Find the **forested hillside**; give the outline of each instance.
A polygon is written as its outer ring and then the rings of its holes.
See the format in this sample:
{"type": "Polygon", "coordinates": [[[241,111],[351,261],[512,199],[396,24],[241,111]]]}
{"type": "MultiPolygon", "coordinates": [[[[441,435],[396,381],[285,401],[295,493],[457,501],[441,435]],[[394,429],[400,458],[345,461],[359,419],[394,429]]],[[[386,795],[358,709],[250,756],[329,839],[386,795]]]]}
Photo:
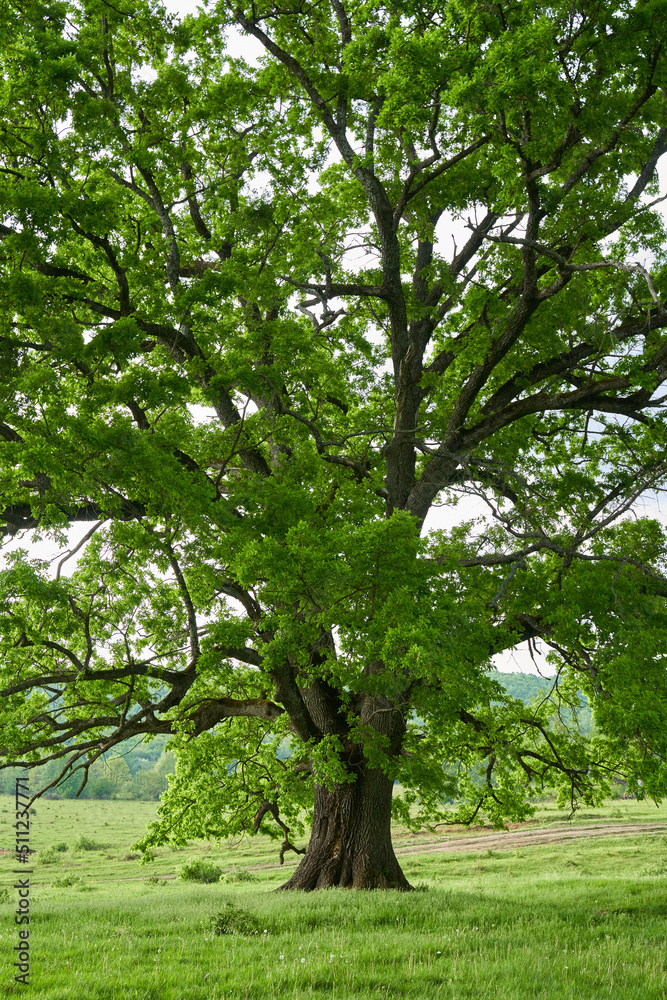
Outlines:
{"type": "Polygon", "coordinates": [[[506,673],[494,671],[491,676],[502,684],[511,696],[519,699],[527,703],[534,698],[549,692],[553,683],[552,679],[533,674],[517,672],[506,673]]]}
{"type": "MultiPolygon", "coordinates": [[[[89,778],[79,797],[97,799],[136,799],[152,801],[158,799],[167,786],[167,775],[173,771],[175,759],[173,753],[164,750],[168,737],[159,735],[148,743],[140,742],[120,753],[109,754],[106,760],[101,759],[90,767],[89,778]]],[[[62,784],[49,790],[46,794],[51,798],[75,798],[81,784],[83,771],[79,771],[62,784]]],[[[34,773],[32,783],[35,790],[55,779],[64,767],[64,762],[51,761],[34,773]]],[[[13,792],[15,773],[14,769],[0,770],[0,794],[13,792]]]]}
{"type": "MultiPolygon", "coordinates": [[[[511,696],[521,700],[528,704],[534,699],[545,698],[553,688],[555,679],[533,674],[517,672],[504,673],[494,671],[491,676],[502,684],[511,696]]],[[[580,701],[581,707],[577,714],[577,722],[582,734],[589,735],[591,728],[591,712],[587,697],[580,691],[580,701]]],[[[561,715],[563,722],[570,726],[572,722],[571,712],[562,710],[561,715]]]]}

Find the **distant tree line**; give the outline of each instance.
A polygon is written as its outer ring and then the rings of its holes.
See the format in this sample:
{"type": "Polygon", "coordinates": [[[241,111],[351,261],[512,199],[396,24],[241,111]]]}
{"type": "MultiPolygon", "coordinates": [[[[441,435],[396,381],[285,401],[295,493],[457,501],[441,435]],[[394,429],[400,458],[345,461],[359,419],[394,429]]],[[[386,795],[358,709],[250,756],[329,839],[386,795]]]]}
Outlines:
{"type": "MultiPolygon", "coordinates": [[[[132,799],[150,801],[158,800],[168,785],[167,775],[174,772],[175,760],[173,753],[164,749],[168,736],[157,736],[148,744],[140,742],[121,753],[109,754],[105,760],[101,758],[90,767],[88,780],[79,797],[90,799],[132,799]]],[[[83,771],[78,771],[57,787],[50,788],[45,797],[56,799],[76,798],[81,784],[83,771]]],[[[33,774],[34,788],[47,786],[64,768],[64,761],[50,761],[33,774]]],[[[9,794],[14,790],[15,769],[0,770],[0,794],[9,794]]]]}

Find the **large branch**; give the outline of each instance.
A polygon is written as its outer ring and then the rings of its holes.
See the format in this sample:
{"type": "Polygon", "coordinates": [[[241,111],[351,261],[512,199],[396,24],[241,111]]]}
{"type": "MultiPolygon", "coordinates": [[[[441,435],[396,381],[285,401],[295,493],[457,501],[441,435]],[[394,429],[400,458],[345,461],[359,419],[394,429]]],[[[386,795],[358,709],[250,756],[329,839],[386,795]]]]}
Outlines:
{"type": "MultiPolygon", "coordinates": [[[[631,386],[632,382],[630,376],[612,376],[588,382],[572,391],[549,394],[542,392],[515,402],[492,414],[472,428],[461,432],[459,440],[461,446],[470,449],[502,428],[525,416],[537,413],[558,410],[569,410],[609,412],[627,416],[645,423],[650,422],[640,408],[649,402],[651,394],[649,389],[641,390],[629,397],[604,395],[609,392],[619,392],[631,386]]],[[[660,322],[660,327],[667,327],[667,315],[660,322]]],[[[656,387],[665,378],[663,373],[656,380],[656,387]]]]}
{"type": "MultiPolygon", "coordinates": [[[[22,503],[10,505],[0,512],[0,534],[14,534],[23,530],[31,530],[37,528],[40,523],[40,518],[34,515],[30,504],[22,503]]],[[[108,518],[110,514],[99,502],[87,501],[82,504],[70,506],[63,504],[55,504],[61,514],[65,516],[69,523],[95,521],[108,518]]],[[[120,510],[114,513],[114,518],[118,520],[132,520],[146,516],[146,509],[143,504],[123,499],[120,510]]]]}
{"type": "MultiPolygon", "coordinates": [[[[610,412],[626,416],[647,424],[650,420],[641,410],[651,403],[652,389],[645,387],[626,397],[607,393],[619,393],[633,385],[631,376],[612,376],[595,381],[576,378],[577,387],[569,392],[539,393],[515,402],[510,402],[526,385],[521,386],[518,375],[509,380],[488,401],[482,412],[489,415],[469,429],[464,428],[465,416],[498,362],[517,339],[520,331],[508,323],[508,330],[495,341],[485,360],[470,376],[454,407],[442,442],[411,492],[406,509],[423,520],[436,494],[456,480],[456,471],[462,455],[501,429],[522,418],[536,413],[563,410],[610,412]]],[[[538,363],[525,375],[529,386],[553,375],[564,377],[586,357],[599,353],[599,349],[582,343],[569,352],[538,363]]],[[[642,318],[626,321],[610,334],[620,340],[644,335],[650,330],[667,329],[667,313],[661,310],[642,318]]],[[[642,367],[643,372],[654,376],[653,392],[667,376],[667,345],[662,345],[642,367]]],[[[533,305],[523,309],[523,326],[537,305],[533,299],[533,305]]]]}
{"type": "Polygon", "coordinates": [[[400,220],[409,201],[416,197],[424,188],[458,163],[466,159],[490,141],[492,135],[486,135],[477,139],[442,163],[427,174],[413,187],[414,180],[429,166],[440,158],[440,154],[434,154],[425,161],[417,163],[412,167],[404,185],[403,191],[395,209],[394,217],[395,225],[400,220]]]}
{"type": "MultiPolygon", "coordinates": [[[[60,752],[42,759],[42,763],[61,755],[83,749],[98,748],[105,751],[134,736],[152,733],[173,734],[181,731],[183,722],[191,728],[193,737],[210,729],[225,719],[239,717],[256,717],[271,722],[284,713],[285,709],[265,698],[249,698],[243,699],[222,698],[204,700],[194,709],[190,706],[176,719],[158,719],[155,715],[156,706],[147,706],[126,720],[116,715],[109,715],[59,722],[47,713],[42,712],[27,721],[27,725],[44,724],[47,733],[58,732],[57,736],[45,736],[28,742],[13,752],[24,756],[36,750],[60,747],[60,752]],[[72,744],[76,737],[93,728],[105,728],[116,727],[114,732],[86,741],[85,746],[72,744]]],[[[0,747],[0,756],[8,756],[8,748],[0,747]]],[[[1,766],[12,766],[8,763],[1,766]]]]}
{"type": "MultiPolygon", "coordinates": [[[[593,165],[602,157],[613,150],[638,112],[656,92],[659,87],[651,81],[642,91],[637,94],[628,112],[621,120],[606,143],[590,151],[572,172],[562,185],[558,194],[558,202],[562,200],[590,170],[593,165]]],[[[653,66],[651,76],[653,75],[662,43],[659,43],[654,55],[653,66]]],[[[659,135],[664,144],[666,130],[661,129],[659,135]]],[[[637,184],[641,182],[641,174],[637,184]]]]}

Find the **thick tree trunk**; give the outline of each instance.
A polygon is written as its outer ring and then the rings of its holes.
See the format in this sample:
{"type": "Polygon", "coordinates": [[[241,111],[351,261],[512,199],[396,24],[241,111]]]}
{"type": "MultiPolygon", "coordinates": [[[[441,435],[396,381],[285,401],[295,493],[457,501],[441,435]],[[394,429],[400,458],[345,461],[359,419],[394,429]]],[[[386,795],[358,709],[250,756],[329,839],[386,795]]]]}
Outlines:
{"type": "Polygon", "coordinates": [[[336,785],[332,791],[315,784],[313,827],[307,852],[291,878],[279,888],[309,890],[332,887],[367,889],[392,889],[408,890],[412,888],[403,874],[392,847],[390,825],[393,782],[380,771],[359,768],[355,783],[336,785]]]}

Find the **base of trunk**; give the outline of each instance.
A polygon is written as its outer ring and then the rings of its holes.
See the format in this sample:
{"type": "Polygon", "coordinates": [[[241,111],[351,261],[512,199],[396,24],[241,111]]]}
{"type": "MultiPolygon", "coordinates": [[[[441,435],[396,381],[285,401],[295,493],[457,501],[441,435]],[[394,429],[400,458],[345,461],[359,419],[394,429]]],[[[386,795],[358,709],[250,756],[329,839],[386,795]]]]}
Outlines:
{"type": "Polygon", "coordinates": [[[331,790],[316,784],[312,833],[307,851],[291,878],[281,886],[281,890],[301,889],[305,891],[335,887],[366,889],[397,889],[408,892],[413,888],[404,876],[393,850],[390,827],[393,782],[379,771],[361,772],[353,784],[338,785],[331,790]]]}

